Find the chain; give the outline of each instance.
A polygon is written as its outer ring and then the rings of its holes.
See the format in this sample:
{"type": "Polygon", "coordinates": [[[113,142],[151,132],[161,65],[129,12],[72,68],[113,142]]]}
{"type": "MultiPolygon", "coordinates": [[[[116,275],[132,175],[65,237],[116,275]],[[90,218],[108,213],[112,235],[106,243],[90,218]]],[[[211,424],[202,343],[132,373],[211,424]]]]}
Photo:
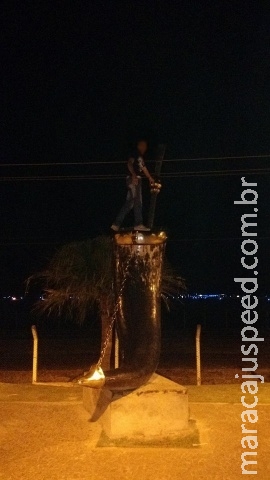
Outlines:
{"type": "Polygon", "coordinates": [[[113,313],[111,317],[111,320],[107,330],[105,339],[102,348],[100,355],[100,357],[97,364],[97,368],[101,367],[101,365],[105,355],[110,339],[112,331],[120,305],[121,297],[126,281],[131,258],[128,261],[124,271],[124,275],[119,292],[117,301],[116,301],[113,313]]]}

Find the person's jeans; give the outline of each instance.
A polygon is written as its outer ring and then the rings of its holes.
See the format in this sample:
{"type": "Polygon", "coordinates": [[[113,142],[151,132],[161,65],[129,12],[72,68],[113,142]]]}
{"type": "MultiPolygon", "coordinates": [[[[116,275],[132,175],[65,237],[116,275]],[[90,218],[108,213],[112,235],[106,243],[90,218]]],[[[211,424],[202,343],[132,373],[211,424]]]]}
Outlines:
{"type": "Polygon", "coordinates": [[[128,191],[125,203],[122,207],[118,214],[114,223],[116,226],[120,227],[124,219],[133,207],[134,211],[134,226],[139,225],[143,223],[142,214],[142,192],[141,179],[142,178],[138,177],[138,184],[136,185],[132,184],[132,180],[131,177],[127,177],[127,181],[128,191]]]}

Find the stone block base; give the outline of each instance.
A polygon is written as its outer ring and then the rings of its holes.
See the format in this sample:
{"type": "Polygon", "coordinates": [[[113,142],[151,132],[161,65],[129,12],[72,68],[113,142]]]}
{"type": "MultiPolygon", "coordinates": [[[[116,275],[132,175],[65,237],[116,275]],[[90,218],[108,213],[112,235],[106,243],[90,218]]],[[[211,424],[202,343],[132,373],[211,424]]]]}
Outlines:
{"type": "Polygon", "coordinates": [[[172,439],[177,439],[187,433],[189,428],[189,411],[187,390],[182,386],[155,373],[147,384],[133,391],[114,394],[106,389],[96,390],[87,387],[83,387],[83,400],[84,408],[91,414],[91,421],[99,421],[107,437],[112,440],[131,439],[139,442],[172,439]]]}

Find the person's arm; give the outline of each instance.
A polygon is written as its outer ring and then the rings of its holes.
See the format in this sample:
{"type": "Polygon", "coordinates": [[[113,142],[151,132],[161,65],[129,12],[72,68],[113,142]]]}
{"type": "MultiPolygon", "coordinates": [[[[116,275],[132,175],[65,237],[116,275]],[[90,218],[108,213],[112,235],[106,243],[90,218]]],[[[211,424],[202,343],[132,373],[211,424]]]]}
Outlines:
{"type": "Polygon", "coordinates": [[[154,180],[150,174],[146,166],[144,166],[146,165],[142,166],[142,170],[145,175],[148,179],[150,183],[150,184],[154,183],[154,180]]]}

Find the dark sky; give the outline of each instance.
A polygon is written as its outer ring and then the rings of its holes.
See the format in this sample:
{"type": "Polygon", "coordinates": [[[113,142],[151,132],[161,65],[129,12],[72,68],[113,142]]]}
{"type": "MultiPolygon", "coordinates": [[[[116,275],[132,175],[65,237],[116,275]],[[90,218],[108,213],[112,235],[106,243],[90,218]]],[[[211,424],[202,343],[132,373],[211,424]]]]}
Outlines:
{"type": "MultiPolygon", "coordinates": [[[[138,1],[4,1],[3,25],[1,29],[2,100],[1,115],[2,132],[0,177],[56,175],[61,176],[124,173],[124,164],[81,165],[86,162],[125,160],[129,145],[138,135],[146,135],[150,143],[149,157],[153,159],[155,146],[159,141],[167,144],[166,159],[258,155],[270,153],[269,130],[270,95],[269,84],[270,12],[264,1],[138,1]],[[19,167],[18,163],[43,165],[19,167]],[[55,162],[63,164],[57,167],[44,165],[55,162]],[[70,162],[79,163],[74,166],[63,165],[70,162]]],[[[78,240],[106,232],[125,195],[123,180],[48,180],[6,181],[1,183],[0,290],[5,291],[19,287],[26,276],[44,265],[56,247],[66,241],[78,240]]],[[[169,233],[168,255],[193,290],[234,290],[232,278],[236,275],[240,258],[240,214],[232,202],[241,194],[240,174],[227,176],[200,176],[168,178],[163,180],[163,190],[158,200],[157,224],[166,227],[169,233]]],[[[260,201],[259,223],[262,285],[267,291],[269,259],[269,175],[256,175],[250,177],[257,181],[260,201]]],[[[167,173],[214,170],[268,168],[269,158],[239,159],[166,163],[163,171],[167,173]]],[[[149,199],[145,190],[145,211],[149,199]]]]}

